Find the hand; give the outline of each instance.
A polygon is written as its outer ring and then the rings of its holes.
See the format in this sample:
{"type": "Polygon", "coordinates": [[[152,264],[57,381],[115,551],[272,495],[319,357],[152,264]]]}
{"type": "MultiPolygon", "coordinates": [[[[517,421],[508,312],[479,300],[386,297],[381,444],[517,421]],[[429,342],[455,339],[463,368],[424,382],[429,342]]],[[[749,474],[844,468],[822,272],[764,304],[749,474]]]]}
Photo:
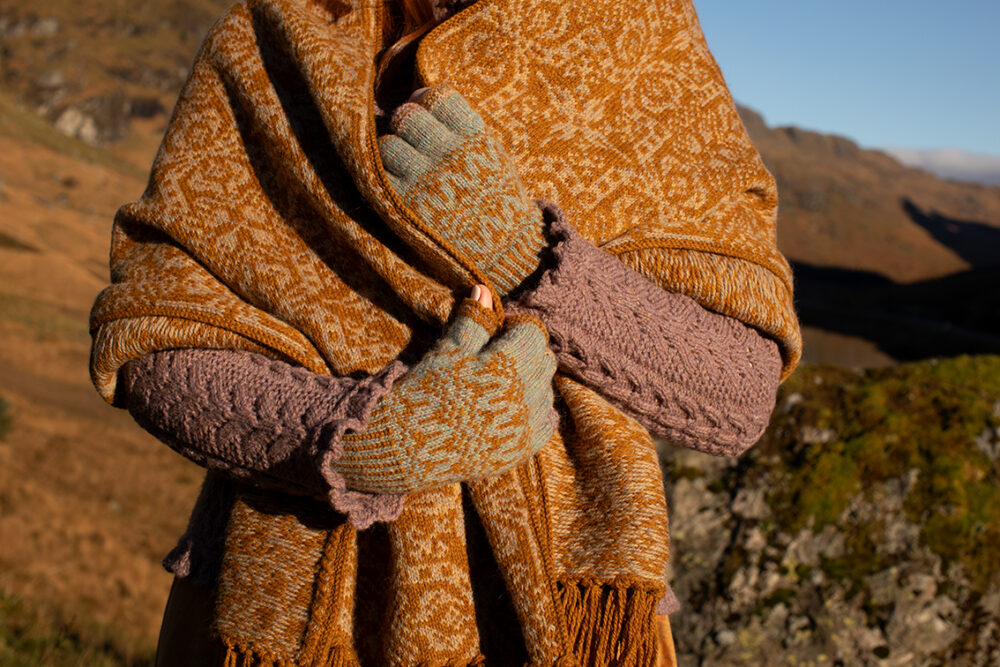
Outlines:
{"type": "Polygon", "coordinates": [[[486,274],[499,294],[506,295],[538,267],[540,253],[547,245],[541,211],[528,196],[511,160],[486,127],[482,119],[458,92],[446,84],[417,90],[393,115],[391,125],[393,133],[380,137],[381,158],[390,181],[407,205],[432,229],[486,274]]]}
{"type": "Polygon", "coordinates": [[[477,284],[472,297],[463,301],[453,322],[438,344],[394,384],[392,391],[381,400],[363,431],[343,436],[343,455],[330,465],[346,479],[348,488],[383,493],[405,493],[495,474],[525,460],[548,442],[557,426],[552,381],[556,365],[543,324],[532,315],[516,315],[507,319],[503,331],[491,341],[485,323],[489,322],[490,291],[477,284]]]}

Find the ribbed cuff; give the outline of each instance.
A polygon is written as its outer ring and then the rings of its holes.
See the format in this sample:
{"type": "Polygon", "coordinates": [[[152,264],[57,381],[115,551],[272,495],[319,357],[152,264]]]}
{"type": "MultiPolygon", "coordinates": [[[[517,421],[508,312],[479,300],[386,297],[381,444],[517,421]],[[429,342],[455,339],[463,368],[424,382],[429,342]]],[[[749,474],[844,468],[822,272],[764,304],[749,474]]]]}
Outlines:
{"type": "Polygon", "coordinates": [[[331,424],[328,432],[324,434],[326,442],[318,457],[319,470],[328,487],[327,495],[330,505],[336,510],[347,515],[349,521],[356,529],[364,529],[377,521],[387,522],[395,520],[402,513],[404,496],[399,494],[383,494],[349,490],[344,477],[333,465],[344,453],[343,437],[348,430],[359,432],[364,430],[378,401],[389,392],[396,380],[408,370],[406,365],[395,360],[379,373],[366,380],[364,391],[360,391],[331,424]]]}
{"type": "Polygon", "coordinates": [[[541,252],[547,247],[548,242],[543,231],[545,226],[542,212],[532,206],[532,213],[524,222],[524,226],[510,241],[507,246],[497,250],[493,264],[485,268],[486,273],[494,279],[496,288],[503,297],[508,294],[539,267],[541,252]]]}

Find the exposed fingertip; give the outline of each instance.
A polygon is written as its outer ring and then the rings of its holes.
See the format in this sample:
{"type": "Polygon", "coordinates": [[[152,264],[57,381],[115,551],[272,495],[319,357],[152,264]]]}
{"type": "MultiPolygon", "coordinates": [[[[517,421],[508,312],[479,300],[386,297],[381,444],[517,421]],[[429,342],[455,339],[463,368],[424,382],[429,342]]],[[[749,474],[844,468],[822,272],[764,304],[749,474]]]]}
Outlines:
{"type": "Polygon", "coordinates": [[[395,134],[399,134],[400,128],[409,116],[414,113],[425,113],[426,109],[420,105],[411,101],[407,101],[398,107],[393,113],[390,119],[390,131],[395,134]]]}
{"type": "Polygon", "coordinates": [[[492,293],[486,285],[480,285],[481,290],[481,294],[479,299],[478,299],[483,306],[488,309],[492,309],[493,305],[493,297],[492,293]]]}

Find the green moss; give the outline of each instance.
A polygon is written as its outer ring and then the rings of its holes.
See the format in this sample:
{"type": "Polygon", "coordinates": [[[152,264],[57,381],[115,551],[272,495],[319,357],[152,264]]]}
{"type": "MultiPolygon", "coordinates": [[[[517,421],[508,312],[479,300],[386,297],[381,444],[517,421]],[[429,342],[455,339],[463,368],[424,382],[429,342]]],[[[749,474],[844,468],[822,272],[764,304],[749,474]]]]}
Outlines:
{"type": "Polygon", "coordinates": [[[786,588],[778,588],[764,599],[763,604],[764,608],[771,608],[780,604],[786,604],[798,596],[796,589],[786,588]]]}
{"type": "Polygon", "coordinates": [[[707,486],[707,490],[715,494],[721,493],[727,490],[728,486],[722,479],[716,479],[707,486]]]}
{"type": "Polygon", "coordinates": [[[746,551],[739,547],[734,547],[726,554],[719,572],[719,578],[722,588],[727,588],[739,570],[749,562],[749,555],[746,551]]]}
{"type": "Polygon", "coordinates": [[[695,480],[704,477],[704,473],[699,469],[691,467],[678,467],[673,470],[672,475],[673,480],[676,481],[682,479],[695,480]]]}
{"type": "Polygon", "coordinates": [[[990,556],[1000,552],[1000,462],[990,460],[974,443],[974,437],[1000,424],[1000,357],[983,355],[906,364],[859,373],[834,367],[802,367],[784,384],[769,432],[750,454],[746,474],[770,480],[768,498],[781,531],[791,534],[810,524],[816,530],[833,523],[846,535],[847,551],[843,557],[824,561],[823,568],[828,577],[849,580],[858,586],[881,567],[871,535],[880,535],[881,526],[860,523],[844,513],[850,500],[863,493],[874,503],[871,490],[892,479],[906,479],[912,482],[904,503],[905,516],[922,527],[921,542],[948,563],[960,562],[981,590],[997,572],[990,556]],[[803,443],[805,429],[830,429],[836,436],[827,443],[803,443]],[[795,391],[803,398],[784,410],[785,398],[795,391]]]}

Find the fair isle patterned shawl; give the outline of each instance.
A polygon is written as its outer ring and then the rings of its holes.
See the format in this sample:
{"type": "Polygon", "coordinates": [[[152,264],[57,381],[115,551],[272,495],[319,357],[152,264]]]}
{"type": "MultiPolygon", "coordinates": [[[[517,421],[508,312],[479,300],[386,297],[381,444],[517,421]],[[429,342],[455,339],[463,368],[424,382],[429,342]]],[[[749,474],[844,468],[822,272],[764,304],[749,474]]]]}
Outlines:
{"type": "MultiPolygon", "coordinates": [[[[413,360],[429,347],[470,285],[487,281],[481,271],[408,210],[392,190],[378,156],[373,111],[374,58],[381,39],[381,3],[375,0],[245,0],[231,9],[207,37],[180,97],[142,198],[121,208],[112,229],[112,283],[99,296],[92,313],[92,378],[106,401],[114,402],[117,370],[128,360],[161,348],[204,347],[252,350],[333,375],[374,374],[396,358],[413,360]]],[[[213,627],[227,648],[226,664],[325,665],[482,665],[482,606],[466,542],[469,513],[477,516],[517,617],[529,665],[648,665],[655,658],[654,607],[665,591],[667,516],[657,456],[647,431],[587,387],[556,374],[562,422],[554,438],[530,461],[502,475],[407,496],[403,513],[374,539],[331,511],[297,510],[283,498],[239,497],[228,518],[213,627]]],[[[448,81],[476,107],[514,159],[531,196],[557,201],[583,235],[657,283],[752,326],[778,341],[788,375],[801,347],[792,305],[790,269],[775,247],[775,185],[749,141],[686,0],[615,1],[481,0],[440,25],[422,41],[416,60],[424,85],[448,81]]],[[[504,317],[497,298],[495,327],[504,317]]]]}

